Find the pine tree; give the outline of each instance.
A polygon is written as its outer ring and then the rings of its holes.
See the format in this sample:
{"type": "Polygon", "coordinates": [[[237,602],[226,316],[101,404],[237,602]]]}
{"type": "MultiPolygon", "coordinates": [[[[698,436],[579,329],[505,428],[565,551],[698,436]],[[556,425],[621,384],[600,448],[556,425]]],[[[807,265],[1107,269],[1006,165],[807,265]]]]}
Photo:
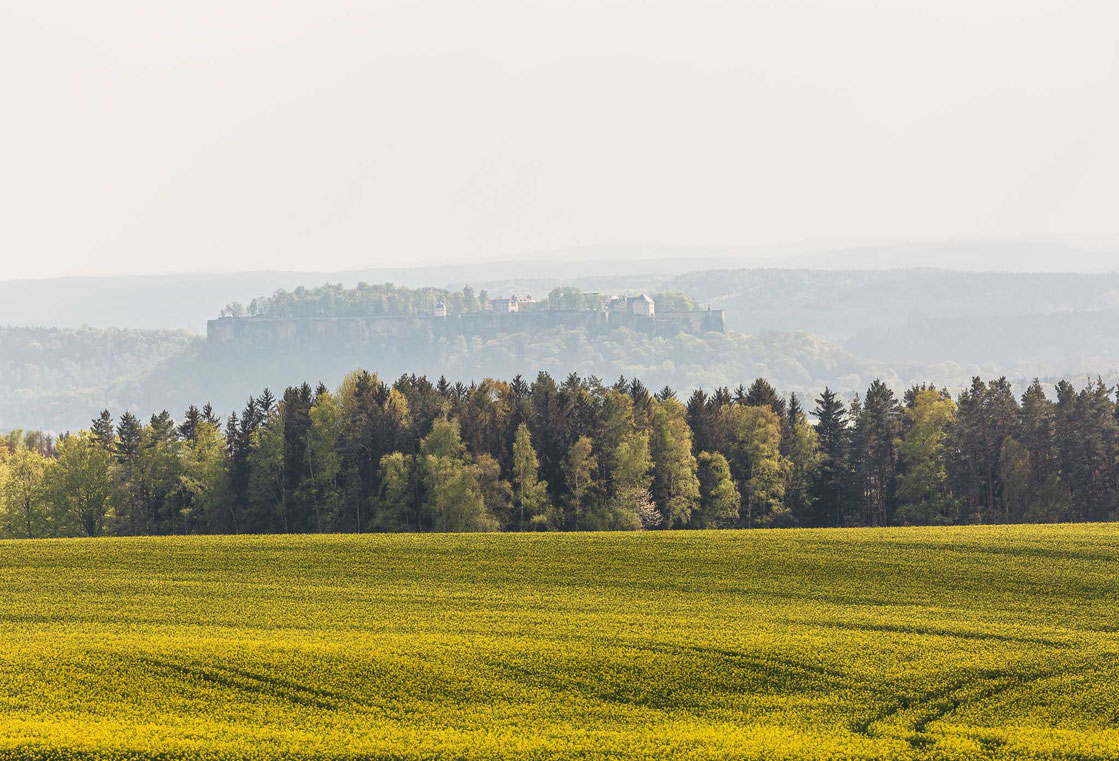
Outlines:
{"type": "Polygon", "coordinates": [[[710,409],[708,397],[701,389],[696,389],[689,398],[686,407],[688,424],[693,436],[693,451],[697,453],[710,449],[710,409]]]}
{"type": "Polygon", "coordinates": [[[780,418],[786,414],[786,406],[784,401],[770,383],[762,378],[757,378],[745,394],[741,403],[753,407],[768,407],[780,418]]]}
{"type": "Polygon", "coordinates": [[[184,418],[178,429],[179,436],[185,441],[193,443],[197,440],[198,431],[203,422],[202,414],[196,405],[191,404],[185,413],[184,418]]]}
{"type": "Polygon", "coordinates": [[[856,458],[861,495],[861,519],[864,525],[884,526],[889,524],[897,462],[897,454],[895,444],[901,433],[901,408],[893,392],[879,379],[872,381],[856,418],[852,439],[853,449],[857,451],[856,458]]]}
{"type": "MultiPolygon", "coordinates": [[[[310,477],[307,455],[308,439],[311,427],[310,413],[312,402],[312,391],[310,385],[305,383],[298,387],[290,387],[285,390],[281,403],[283,420],[283,476],[285,493],[293,497],[300,492],[300,488],[304,481],[310,477]]],[[[292,500],[289,504],[288,517],[293,531],[313,530],[313,506],[305,500],[292,500]]]]}
{"type": "Polygon", "coordinates": [[[1054,449],[1055,417],[1055,404],[1046,395],[1039,381],[1036,378],[1023,394],[1021,399],[1018,432],[1018,438],[1028,451],[1032,483],[1037,486],[1058,475],[1054,449]]]}
{"type": "Polygon", "coordinates": [[[97,418],[93,419],[90,430],[92,440],[99,446],[107,452],[112,452],[115,445],[115,434],[113,421],[109,410],[104,409],[97,418]]]}
{"type": "Polygon", "coordinates": [[[113,455],[117,465],[116,471],[119,475],[118,484],[118,499],[124,513],[123,517],[129,534],[134,535],[145,528],[143,518],[143,489],[141,465],[143,442],[143,429],[136,416],[127,411],[121,417],[117,427],[113,455]]]}
{"type": "Polygon", "coordinates": [[[1000,503],[1001,486],[998,479],[999,464],[998,459],[1005,439],[1015,434],[1019,416],[1018,406],[1008,381],[1003,378],[984,384],[979,377],[975,377],[970,387],[959,395],[958,402],[956,447],[961,466],[957,471],[965,477],[961,485],[966,498],[975,508],[975,518],[981,522],[1005,519],[1006,515],[1000,503]]]}
{"type": "Polygon", "coordinates": [[[813,486],[813,492],[818,508],[812,522],[816,525],[841,526],[848,516],[850,491],[849,434],[845,406],[835,393],[826,387],[816,402],[813,413],[817,420],[815,427],[821,460],[813,486]]]}
{"type": "Polygon", "coordinates": [[[270,389],[266,387],[257,399],[257,407],[260,411],[262,417],[267,417],[273,410],[277,401],[270,389]]]}

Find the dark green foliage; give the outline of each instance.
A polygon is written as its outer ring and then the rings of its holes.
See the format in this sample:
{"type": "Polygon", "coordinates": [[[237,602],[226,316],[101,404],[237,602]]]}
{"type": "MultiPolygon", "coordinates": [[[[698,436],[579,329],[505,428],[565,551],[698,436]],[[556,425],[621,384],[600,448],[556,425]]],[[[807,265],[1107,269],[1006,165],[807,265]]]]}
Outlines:
{"type": "Polygon", "coordinates": [[[816,509],[811,522],[815,525],[841,526],[850,513],[851,485],[849,431],[846,406],[834,392],[826,387],[816,402],[814,412],[819,452],[821,458],[818,475],[813,484],[816,509]]]}
{"type": "MultiPolygon", "coordinates": [[[[78,444],[67,444],[68,466],[44,471],[42,501],[7,504],[4,524],[22,534],[89,531],[125,534],[437,530],[510,530],[872,525],[1115,519],[1119,514],[1119,411],[1114,390],[1099,381],[1080,389],[1062,381],[1053,400],[1036,381],[1016,400],[1006,379],[976,380],[956,398],[928,384],[913,386],[900,398],[880,379],[846,404],[828,387],[816,399],[811,421],[795,392],[784,398],[764,379],[736,389],[696,390],[683,405],[668,388],[655,395],[637,378],[621,376],[612,386],[570,372],[561,383],[544,371],[529,385],[523,378],[463,383],[408,374],[391,385],[363,371],[351,373],[333,393],[322,384],[289,386],[278,401],[268,390],[250,398],[220,429],[211,407],[189,406],[178,425],[166,410],[152,415],[145,424],[131,412],[98,415],[78,444]]],[[[58,457],[50,435],[15,431],[0,440],[0,459],[24,450],[48,459],[58,457]]]]}
{"type": "Polygon", "coordinates": [[[863,525],[882,526],[889,524],[897,463],[896,442],[901,433],[901,407],[892,390],[877,378],[869,387],[864,401],[853,414],[854,425],[852,433],[852,463],[855,467],[855,477],[860,496],[860,513],[857,521],[863,525]]]}

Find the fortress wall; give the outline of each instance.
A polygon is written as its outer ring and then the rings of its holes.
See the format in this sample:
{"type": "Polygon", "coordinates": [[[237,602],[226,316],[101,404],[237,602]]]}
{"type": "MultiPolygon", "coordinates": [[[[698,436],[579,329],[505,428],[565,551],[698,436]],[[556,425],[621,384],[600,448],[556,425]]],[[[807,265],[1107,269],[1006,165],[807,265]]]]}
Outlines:
{"type": "Polygon", "coordinates": [[[624,328],[653,335],[658,332],[657,318],[647,315],[634,314],[625,312],[609,312],[609,326],[611,329],[618,328],[624,328]]]}
{"type": "Polygon", "coordinates": [[[725,332],[724,310],[706,310],[702,311],[682,312],[663,312],[657,314],[658,323],[663,323],[664,327],[671,329],[671,333],[686,332],[700,335],[706,332],[725,332]]]}

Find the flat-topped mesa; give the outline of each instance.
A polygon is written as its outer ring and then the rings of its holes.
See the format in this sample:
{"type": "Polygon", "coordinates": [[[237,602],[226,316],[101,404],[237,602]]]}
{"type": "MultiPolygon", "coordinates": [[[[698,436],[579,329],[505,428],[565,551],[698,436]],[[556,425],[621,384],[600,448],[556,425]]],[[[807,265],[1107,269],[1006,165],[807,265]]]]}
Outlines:
{"type": "Polygon", "coordinates": [[[725,332],[724,310],[666,311],[656,312],[654,298],[643,293],[636,296],[605,297],[598,294],[583,294],[576,305],[557,304],[555,309],[549,301],[537,301],[530,296],[514,295],[487,300],[484,310],[450,314],[446,304],[440,301],[426,314],[294,317],[284,316],[224,316],[207,322],[207,339],[210,344],[270,347],[286,344],[297,346],[323,342],[363,344],[375,340],[393,339],[410,340],[458,335],[488,337],[506,333],[540,332],[553,328],[584,329],[593,335],[624,328],[652,335],[669,337],[682,333],[698,335],[708,332],[725,332]]]}

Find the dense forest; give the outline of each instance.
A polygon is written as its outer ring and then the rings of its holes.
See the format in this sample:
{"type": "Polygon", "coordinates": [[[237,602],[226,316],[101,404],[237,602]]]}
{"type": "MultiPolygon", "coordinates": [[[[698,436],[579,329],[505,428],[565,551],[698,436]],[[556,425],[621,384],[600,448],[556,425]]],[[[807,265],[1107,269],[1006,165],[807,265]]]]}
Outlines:
{"type": "Polygon", "coordinates": [[[209,406],[190,406],[179,421],[163,410],[144,423],[129,412],[116,419],[106,410],[86,430],[58,438],[15,430],[0,442],[0,500],[5,535],[14,537],[232,532],[559,530],[883,525],[1113,520],[1119,503],[1119,411],[1114,390],[1099,382],[1078,389],[1062,381],[1051,399],[1036,382],[1017,399],[1006,379],[974,382],[957,396],[927,385],[912,387],[900,397],[878,380],[847,404],[826,388],[808,410],[796,393],[783,396],[767,381],[679,398],[670,387],[652,393],[641,381],[622,378],[610,385],[572,373],[561,382],[542,372],[531,383],[518,376],[507,382],[491,379],[468,385],[407,374],[390,384],[367,372],[353,372],[335,391],[306,384],[287,388],[279,398],[267,389],[222,421],[209,406]]]}

